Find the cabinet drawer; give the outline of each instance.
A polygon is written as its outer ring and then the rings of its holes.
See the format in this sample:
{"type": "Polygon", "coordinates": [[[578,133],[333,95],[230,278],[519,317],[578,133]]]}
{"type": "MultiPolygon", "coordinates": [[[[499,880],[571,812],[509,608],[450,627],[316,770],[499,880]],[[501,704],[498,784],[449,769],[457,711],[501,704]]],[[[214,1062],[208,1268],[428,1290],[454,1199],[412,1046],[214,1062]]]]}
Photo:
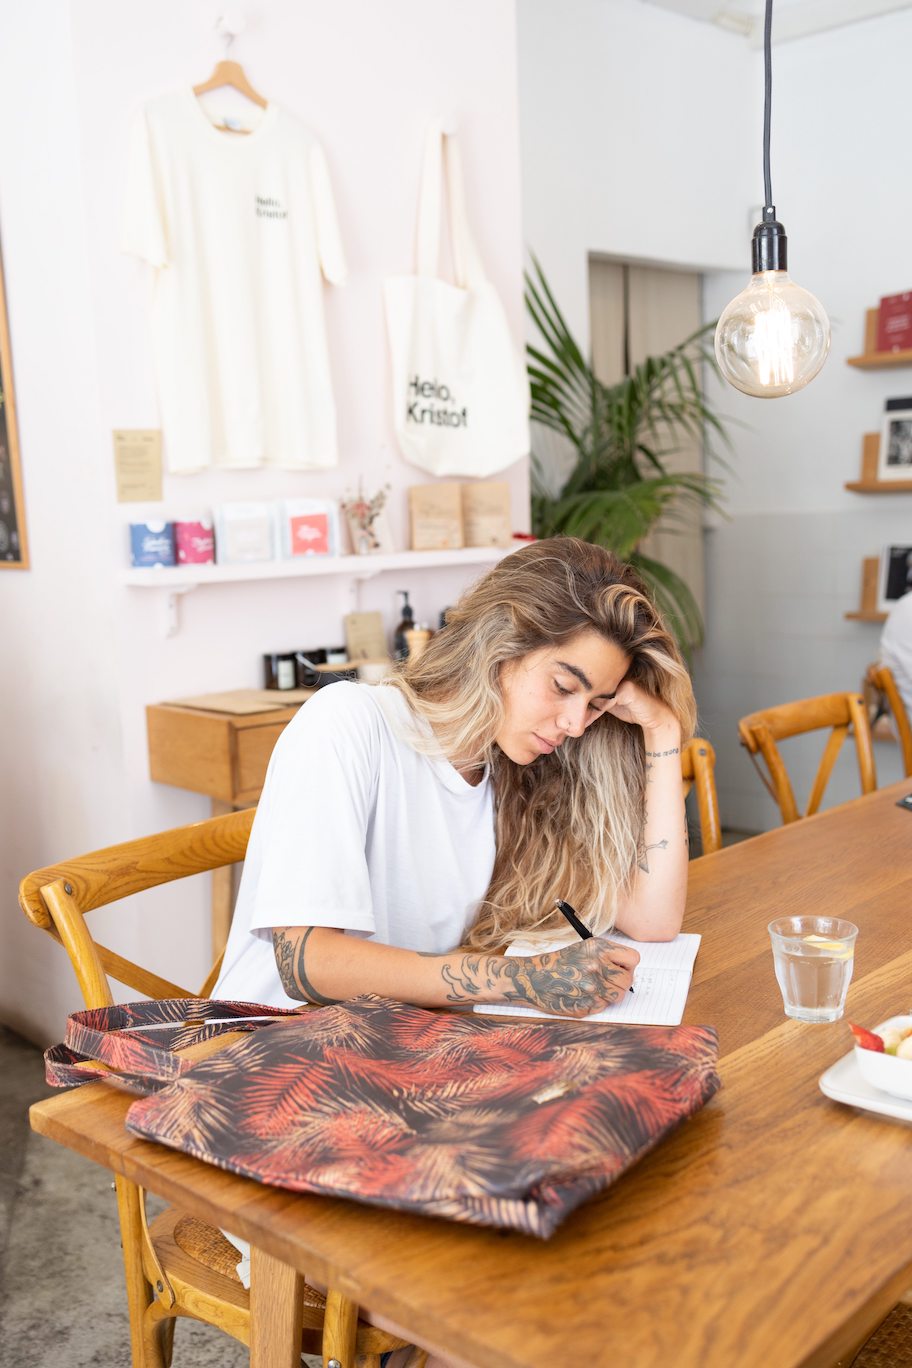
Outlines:
{"type": "Polygon", "coordinates": [[[238,804],[256,801],[262,789],[269,760],[276,742],[287,724],[283,722],[241,729],[236,732],[235,792],[232,800],[238,804]]]}

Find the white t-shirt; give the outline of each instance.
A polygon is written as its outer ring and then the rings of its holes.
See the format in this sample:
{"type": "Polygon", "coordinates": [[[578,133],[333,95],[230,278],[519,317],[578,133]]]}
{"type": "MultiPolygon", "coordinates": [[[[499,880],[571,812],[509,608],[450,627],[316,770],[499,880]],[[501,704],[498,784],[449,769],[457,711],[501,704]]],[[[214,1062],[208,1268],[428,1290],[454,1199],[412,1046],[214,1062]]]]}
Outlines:
{"type": "Polygon", "coordinates": [[[158,98],[146,105],[132,127],[124,212],[123,247],[155,267],[152,327],[162,425],[169,470],[186,473],[210,466],[320,468],[337,464],[336,425],[324,320],[321,275],[334,284],[344,280],[345,266],[326,163],[321,148],[301,122],[270,103],[248,135],[218,131],[190,89],[158,98]]]}
{"type": "Polygon", "coordinates": [[[283,732],[273,752],[253,828],[222,970],[213,995],[283,1006],[297,1005],[282,989],[274,956],[270,929],[287,925],[323,925],[403,948],[442,954],[460,945],[476,914],[492,874],[495,850],[492,785],[487,771],[478,786],[469,785],[447,760],[417,752],[406,737],[417,724],[402,693],[390,686],[338,683],[318,691],[283,732]]]}
{"type": "Polygon", "coordinates": [[[905,593],[890,610],[882,632],[880,644],[880,657],[883,664],[889,667],[894,676],[897,687],[908,712],[912,717],[912,593],[905,593]]]}

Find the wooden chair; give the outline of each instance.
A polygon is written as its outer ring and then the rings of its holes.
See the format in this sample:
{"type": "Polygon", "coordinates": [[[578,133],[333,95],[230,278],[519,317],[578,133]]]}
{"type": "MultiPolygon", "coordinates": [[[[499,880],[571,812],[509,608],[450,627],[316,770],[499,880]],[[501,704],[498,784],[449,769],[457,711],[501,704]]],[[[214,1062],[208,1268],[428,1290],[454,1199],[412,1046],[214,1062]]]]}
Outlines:
{"type": "MultiPolygon", "coordinates": [[[[90,933],[84,915],[99,907],[182,877],[228,867],[243,859],[255,810],[248,809],[103,849],[29,874],[20,885],[20,905],[30,921],[60,942],[68,953],[87,1007],[113,1004],[108,976],[149,998],[208,996],[216,980],[221,956],[197,993],[169,981],[97,943],[90,933]]],[[[246,1345],[250,1342],[249,1296],[236,1272],[238,1253],[219,1231],[171,1208],[147,1222],[143,1190],[119,1174],[115,1179],[126,1280],[133,1368],[169,1368],[176,1317],[187,1316],[217,1326],[246,1345]]],[[[334,1359],[345,1368],[352,1368],[356,1353],[366,1368],[379,1368],[379,1355],[406,1342],[358,1319],[356,1305],[331,1289],[326,1295],[304,1285],[302,1351],[334,1359]]]]}
{"type": "Polygon", "coordinates": [[[681,757],[684,798],[695,788],[699,819],[701,842],[701,854],[705,855],[720,849],[722,845],[721,828],[714,774],[715,764],[715,752],[709,741],[695,736],[683,749],[681,757]]]}
{"type": "Polygon", "coordinates": [[[837,757],[845,739],[851,734],[855,742],[862,793],[868,794],[876,789],[876,776],[870,727],[864,700],[858,693],[835,693],[784,704],[751,714],[741,719],[738,725],[740,739],[753,760],[764,783],[779,807],[785,824],[817,812],[837,757]],[[805,812],[799,812],[790,780],[776,742],[781,740],[827,727],[831,729],[811,790],[805,812]],[[759,754],[765,762],[768,773],[764,773],[756,760],[759,754]]]}
{"type": "Polygon", "coordinates": [[[912,727],[902,698],[897,687],[893,673],[889,667],[879,663],[873,663],[867,669],[863,685],[863,691],[868,708],[872,729],[881,717],[892,715],[896,736],[900,743],[905,777],[912,777],[912,727]]]}

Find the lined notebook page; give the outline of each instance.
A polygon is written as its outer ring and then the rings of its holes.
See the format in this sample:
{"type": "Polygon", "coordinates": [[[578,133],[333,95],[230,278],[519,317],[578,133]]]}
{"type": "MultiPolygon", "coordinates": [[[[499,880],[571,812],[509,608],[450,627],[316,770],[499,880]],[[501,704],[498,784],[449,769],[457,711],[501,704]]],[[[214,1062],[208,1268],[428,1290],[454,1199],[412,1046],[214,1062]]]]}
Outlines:
{"type": "MultiPolygon", "coordinates": [[[[619,932],[611,932],[609,939],[638,951],[641,959],[634,973],[634,992],[624,994],[624,1000],[582,1019],[592,1021],[662,1025],[678,1025],[682,1019],[701,936],[693,933],[680,934],[671,942],[638,942],[619,932]]],[[[554,1015],[529,1007],[509,1004],[476,1005],[473,1011],[486,1014],[532,1017],[550,1017],[554,1015]]],[[[530,955],[561,948],[572,941],[563,941],[534,946],[517,941],[508,948],[507,955],[530,955]]]]}

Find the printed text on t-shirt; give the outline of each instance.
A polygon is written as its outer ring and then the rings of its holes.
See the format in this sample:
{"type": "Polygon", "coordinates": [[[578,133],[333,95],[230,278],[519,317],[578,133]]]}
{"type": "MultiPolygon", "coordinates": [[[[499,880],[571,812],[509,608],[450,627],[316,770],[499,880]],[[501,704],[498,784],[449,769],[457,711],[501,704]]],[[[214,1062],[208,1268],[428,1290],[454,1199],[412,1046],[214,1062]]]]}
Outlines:
{"type": "Polygon", "coordinates": [[[278,198],[263,196],[256,194],[255,199],[256,216],[263,218],[283,219],[288,217],[288,212],[278,198]]]}

